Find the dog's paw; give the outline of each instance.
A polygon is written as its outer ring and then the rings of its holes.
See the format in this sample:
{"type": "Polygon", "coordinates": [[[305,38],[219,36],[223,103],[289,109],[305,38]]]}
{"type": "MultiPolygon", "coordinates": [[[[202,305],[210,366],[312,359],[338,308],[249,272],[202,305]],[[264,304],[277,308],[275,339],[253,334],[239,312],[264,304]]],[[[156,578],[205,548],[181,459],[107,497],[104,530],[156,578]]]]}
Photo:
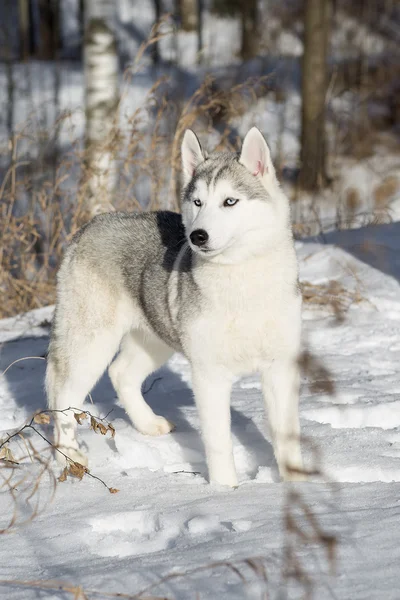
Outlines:
{"type": "Polygon", "coordinates": [[[84,454],[78,449],[69,447],[70,448],[59,447],[60,452],[56,451],[56,459],[59,465],[64,468],[64,467],[68,466],[68,459],[74,462],[77,462],[87,468],[88,462],[88,457],[84,454]]]}
{"type": "Polygon", "coordinates": [[[143,435],[158,436],[163,435],[169,433],[175,429],[175,425],[163,417],[155,414],[153,419],[145,424],[142,424],[138,429],[143,435]]]}
{"type": "Polygon", "coordinates": [[[225,471],[226,472],[214,473],[210,474],[210,484],[216,484],[232,488],[237,488],[239,485],[238,479],[236,473],[225,471]]]}

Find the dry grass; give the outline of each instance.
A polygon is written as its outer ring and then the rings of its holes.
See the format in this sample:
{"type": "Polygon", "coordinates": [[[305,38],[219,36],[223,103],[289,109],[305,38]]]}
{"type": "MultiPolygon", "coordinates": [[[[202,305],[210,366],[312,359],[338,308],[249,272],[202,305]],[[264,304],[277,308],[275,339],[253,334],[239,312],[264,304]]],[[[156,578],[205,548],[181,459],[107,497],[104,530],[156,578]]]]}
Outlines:
{"type": "Polygon", "coordinates": [[[97,189],[96,206],[89,205],[90,183],[96,175],[81,140],[73,136],[71,124],[74,115],[68,113],[60,115],[49,132],[38,129],[38,118],[34,113],[16,129],[7,147],[0,151],[0,164],[4,165],[4,176],[0,188],[0,289],[2,296],[0,319],[53,303],[55,296],[55,278],[65,246],[81,225],[100,209],[132,210],[179,209],[180,142],[186,128],[193,127],[201,134],[217,133],[217,138],[224,147],[232,132],[230,121],[245,111],[266,88],[267,78],[251,79],[226,91],[209,76],[187,101],[170,98],[165,78],[160,78],[150,90],[143,104],[121,119],[122,105],[132,81],[139,71],[145,49],[161,36],[157,27],[150,40],[143,45],[134,64],[126,71],[111,134],[100,149],[111,155],[110,176],[115,180],[114,193],[110,199],[106,187],[97,189]],[[60,131],[70,132],[70,142],[65,150],[55,150],[60,131]]]}
{"type": "Polygon", "coordinates": [[[77,422],[82,425],[84,421],[89,420],[91,429],[96,433],[115,435],[115,428],[104,418],[95,417],[88,411],[79,411],[71,407],[61,411],[53,410],[45,410],[37,412],[24,424],[0,441],[0,497],[4,499],[6,508],[2,515],[0,534],[13,533],[18,528],[34,519],[46,509],[49,502],[53,499],[57,483],[66,481],[69,476],[80,480],[84,477],[89,477],[98,481],[113,494],[119,491],[115,488],[108,486],[101,478],[90,472],[88,468],[70,459],[56,444],[51,441],[47,430],[56,412],[72,412],[77,422]],[[65,458],[66,466],[60,476],[56,476],[53,466],[52,456],[53,452],[61,454],[65,458]],[[44,448],[37,446],[40,441],[46,443],[44,448]]]}
{"type": "Polygon", "coordinates": [[[333,280],[324,283],[314,284],[307,281],[300,282],[300,286],[304,303],[309,307],[325,307],[329,312],[333,313],[338,321],[341,322],[345,319],[345,315],[351,305],[360,303],[366,301],[361,292],[358,286],[353,290],[346,289],[339,281],[333,280]]]}

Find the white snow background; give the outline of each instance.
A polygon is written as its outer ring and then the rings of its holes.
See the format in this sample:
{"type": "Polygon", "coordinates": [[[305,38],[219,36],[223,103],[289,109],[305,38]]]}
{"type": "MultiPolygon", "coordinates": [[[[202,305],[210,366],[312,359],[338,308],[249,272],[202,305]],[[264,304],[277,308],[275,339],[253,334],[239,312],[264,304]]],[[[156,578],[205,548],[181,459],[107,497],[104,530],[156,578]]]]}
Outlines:
{"type": "MultiPolygon", "coordinates": [[[[79,427],[80,438],[89,454],[91,471],[120,492],[111,495],[98,481],[86,477],[81,481],[70,479],[57,485],[55,497],[43,513],[14,532],[0,537],[0,580],[52,580],[98,590],[103,594],[119,592],[132,595],[153,584],[152,595],[170,599],[300,598],[304,592],[298,583],[284,583],[285,545],[291,539],[285,531],[284,512],[291,490],[296,489],[324,532],[337,538],[336,574],[330,574],[326,549],[319,541],[294,542],[298,559],[314,583],[314,598],[367,599],[398,599],[400,595],[400,286],[400,226],[394,224],[329,234],[322,240],[297,243],[302,280],[316,285],[336,279],[347,291],[357,287],[363,300],[351,303],[343,321],[339,321],[324,307],[304,306],[304,340],[309,350],[331,375],[336,389],[331,396],[316,389],[309,377],[302,380],[300,412],[305,451],[311,467],[313,446],[326,482],[319,479],[293,487],[279,482],[276,465],[269,442],[258,377],[238,381],[233,390],[232,413],[235,458],[241,482],[237,490],[208,485],[198,417],[192,398],[188,365],[179,354],[145,383],[146,397],[154,409],[177,424],[174,433],[157,438],[145,437],[134,430],[117,400],[106,375],[93,391],[94,407],[88,401],[84,407],[100,417],[108,413],[116,430],[115,440],[108,440],[83,426],[79,427]],[[268,580],[266,584],[242,559],[263,557],[268,580]],[[167,574],[189,571],[186,575],[156,585],[167,574]],[[214,564],[228,562],[240,568],[244,581],[229,567],[214,564]],[[192,568],[209,567],[191,574],[192,568]]],[[[34,411],[45,407],[43,384],[45,361],[33,359],[17,363],[0,379],[1,439],[23,424],[34,411]]],[[[1,370],[20,357],[45,355],[47,348],[52,306],[0,322],[1,370]]],[[[0,599],[72,598],[70,593],[0,585],[0,599]]],[[[0,494],[0,527],[6,525],[11,511],[8,493],[0,494]]],[[[296,523],[312,538],[312,528],[303,511],[293,508],[296,523]]],[[[49,494],[49,485],[44,479],[39,490],[43,503],[49,494]]],[[[35,465],[27,461],[18,468],[35,474],[35,465]]],[[[22,516],[29,516],[28,505],[22,506],[22,516]]]]}

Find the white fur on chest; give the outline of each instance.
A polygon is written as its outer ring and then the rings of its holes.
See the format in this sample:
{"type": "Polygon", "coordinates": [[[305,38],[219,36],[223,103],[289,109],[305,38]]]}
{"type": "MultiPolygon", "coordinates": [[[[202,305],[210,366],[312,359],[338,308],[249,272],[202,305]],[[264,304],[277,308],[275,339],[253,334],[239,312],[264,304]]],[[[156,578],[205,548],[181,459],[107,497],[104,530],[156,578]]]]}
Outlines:
{"type": "Polygon", "coordinates": [[[276,254],[268,257],[233,266],[219,265],[207,266],[198,273],[197,281],[204,299],[201,312],[194,320],[188,332],[190,349],[190,353],[198,358],[204,356],[206,360],[225,367],[237,375],[256,371],[282,353],[288,354],[297,352],[300,333],[300,319],[301,299],[296,293],[297,271],[296,263],[276,254]]]}

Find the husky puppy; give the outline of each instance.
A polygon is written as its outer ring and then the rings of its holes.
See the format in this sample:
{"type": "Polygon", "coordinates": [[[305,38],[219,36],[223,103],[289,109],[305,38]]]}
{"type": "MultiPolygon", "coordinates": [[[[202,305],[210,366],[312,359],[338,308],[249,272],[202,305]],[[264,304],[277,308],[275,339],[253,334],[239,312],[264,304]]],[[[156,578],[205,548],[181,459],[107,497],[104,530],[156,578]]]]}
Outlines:
{"type": "MultiPolygon", "coordinates": [[[[82,407],[85,398],[110,363],[109,374],[121,402],[134,425],[141,433],[154,436],[168,433],[175,427],[162,416],[156,415],[142,397],[141,388],[144,379],[163,364],[176,351],[182,352],[191,364],[194,396],[198,409],[206,455],[210,481],[234,487],[238,485],[231,439],[230,395],[233,382],[239,375],[260,372],[275,454],[281,476],[285,479],[301,478],[302,466],[298,410],[299,380],[298,360],[301,328],[301,297],[298,285],[298,270],[291,229],[289,203],[277,180],[267,144],[259,130],[253,127],[245,137],[240,155],[233,153],[204,154],[194,132],[186,130],[182,144],[183,186],[182,215],[170,212],[128,214],[116,213],[98,215],[76,234],[67,250],[58,275],[57,302],[50,343],[46,380],[49,408],[82,407]]],[[[56,415],[56,436],[59,447],[73,460],[86,464],[76,439],[76,423],[72,413],[56,415]]]]}

